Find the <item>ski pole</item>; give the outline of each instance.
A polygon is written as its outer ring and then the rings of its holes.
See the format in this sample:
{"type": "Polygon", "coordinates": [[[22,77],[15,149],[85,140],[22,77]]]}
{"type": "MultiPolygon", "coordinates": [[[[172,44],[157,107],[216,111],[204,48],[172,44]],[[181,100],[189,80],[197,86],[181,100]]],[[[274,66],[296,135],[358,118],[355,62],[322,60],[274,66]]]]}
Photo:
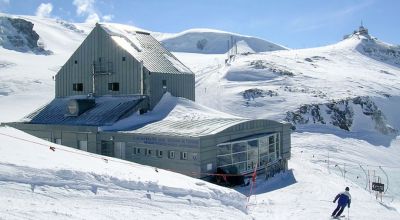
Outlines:
{"type": "Polygon", "coordinates": [[[348,212],[347,219],[349,220],[349,209],[348,207],[348,212]]]}

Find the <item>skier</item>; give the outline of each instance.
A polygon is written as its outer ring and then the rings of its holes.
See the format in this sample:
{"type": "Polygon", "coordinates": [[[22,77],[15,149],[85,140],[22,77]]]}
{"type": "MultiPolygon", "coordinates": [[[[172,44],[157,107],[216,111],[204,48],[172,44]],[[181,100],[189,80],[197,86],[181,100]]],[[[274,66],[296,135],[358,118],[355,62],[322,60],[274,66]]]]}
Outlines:
{"type": "Polygon", "coordinates": [[[334,211],[333,212],[331,216],[332,217],[336,218],[340,217],[340,216],[344,210],[344,209],[346,205],[350,208],[351,198],[351,196],[349,192],[349,187],[346,187],[344,192],[338,194],[335,198],[333,202],[334,204],[338,199],[338,205],[334,211]]]}

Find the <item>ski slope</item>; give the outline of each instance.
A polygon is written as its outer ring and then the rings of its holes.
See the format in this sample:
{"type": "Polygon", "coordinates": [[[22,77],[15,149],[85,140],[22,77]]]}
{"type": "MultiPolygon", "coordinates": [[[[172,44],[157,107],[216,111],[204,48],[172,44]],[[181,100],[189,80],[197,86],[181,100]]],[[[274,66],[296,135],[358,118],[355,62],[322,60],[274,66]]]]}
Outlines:
{"type": "Polygon", "coordinates": [[[246,197],[233,190],[221,187],[196,179],[164,170],[97,155],[53,144],[29,135],[15,129],[2,127],[0,131],[1,144],[0,149],[1,154],[0,169],[0,211],[2,219],[47,219],[51,218],[64,219],[152,219],[159,216],[165,219],[187,219],[189,215],[194,218],[215,219],[231,219],[237,217],[241,219],[250,219],[246,214],[246,197]],[[50,150],[48,146],[55,146],[55,151],[50,150]]]}
{"type": "MultiPolygon", "coordinates": [[[[335,206],[330,200],[348,185],[354,200],[350,212],[350,219],[400,219],[400,151],[400,140],[397,132],[386,136],[375,129],[376,122],[363,113],[363,109],[358,105],[350,104],[354,117],[349,131],[342,130],[332,125],[328,115],[324,113],[327,124],[312,123],[311,114],[307,113],[302,116],[311,120],[307,124],[296,124],[297,129],[292,136],[292,158],[289,162],[290,172],[278,175],[265,182],[260,175],[255,188],[256,195],[251,197],[248,207],[246,201],[250,188],[226,189],[170,172],[140,165],[109,158],[107,164],[102,157],[49,143],[10,128],[0,127],[0,219],[155,219],[266,219],[328,219],[335,206]],[[377,174],[389,188],[380,204],[365,187],[366,178],[361,167],[377,174]],[[389,179],[388,183],[379,165],[388,173],[389,179]],[[40,145],[8,136],[20,138],[40,143],[40,145]],[[55,146],[56,152],[50,151],[48,145],[55,146]],[[348,171],[345,179],[342,174],[344,168],[348,171]]],[[[367,95],[384,115],[384,123],[399,131],[400,125],[397,110],[400,106],[399,59],[389,51],[397,51],[396,46],[358,36],[353,36],[336,44],[323,47],[298,50],[283,50],[259,53],[248,41],[238,41],[238,52],[243,51],[248,55],[237,55],[229,64],[225,64],[226,54],[213,54],[192,50],[194,41],[186,47],[186,52],[173,52],[177,57],[196,74],[196,104],[181,100],[169,99],[163,108],[149,114],[149,121],[160,116],[177,117],[198,117],[221,114],[211,108],[239,117],[284,120],[288,111],[295,111],[305,104],[331,104],[333,100],[349,99],[367,95]],[[187,115],[187,109],[195,110],[196,115],[187,115]]],[[[52,78],[90,31],[93,26],[86,24],[74,24],[60,20],[30,16],[15,16],[0,14],[7,17],[19,17],[32,22],[45,50],[52,51],[51,56],[6,49],[0,45],[0,122],[16,121],[54,98],[54,82],[52,78]]],[[[182,46],[188,38],[179,38],[182,34],[153,33],[159,39],[170,39],[182,46]]],[[[221,34],[219,31],[197,30],[188,32],[204,38],[221,34]]],[[[341,110],[345,105],[336,106],[341,110]]]]}
{"type": "MultiPolygon", "coordinates": [[[[324,142],[323,146],[334,148],[340,145],[340,151],[332,155],[332,163],[341,161],[342,153],[354,152],[354,141],[345,140],[333,135],[295,134],[293,138],[294,149],[289,171],[275,176],[266,182],[261,174],[257,180],[253,194],[248,204],[246,198],[250,191],[250,187],[240,187],[235,190],[217,186],[203,181],[168,171],[93,154],[47,142],[12,128],[2,127],[0,131],[0,154],[2,155],[0,163],[0,211],[2,219],[152,219],[156,218],[169,219],[265,219],[266,215],[269,219],[327,219],[335,206],[331,201],[337,193],[343,190],[348,185],[353,198],[351,209],[351,219],[388,219],[398,219],[400,215],[398,209],[400,204],[389,197],[384,197],[383,203],[376,201],[373,195],[348,179],[343,179],[333,166],[328,170],[326,165],[321,161],[325,152],[329,150],[316,145],[310,145],[310,140],[324,142]],[[55,151],[49,150],[50,146],[54,147],[55,151]],[[316,151],[320,153],[313,156],[316,151]]],[[[348,158],[352,163],[370,161],[370,157],[374,157],[377,161],[389,155],[377,156],[375,146],[359,143],[356,147],[362,147],[367,155],[354,155],[348,158]]],[[[391,166],[400,166],[400,161],[386,161],[391,166]]],[[[393,152],[399,154],[398,150],[393,152]]]]}

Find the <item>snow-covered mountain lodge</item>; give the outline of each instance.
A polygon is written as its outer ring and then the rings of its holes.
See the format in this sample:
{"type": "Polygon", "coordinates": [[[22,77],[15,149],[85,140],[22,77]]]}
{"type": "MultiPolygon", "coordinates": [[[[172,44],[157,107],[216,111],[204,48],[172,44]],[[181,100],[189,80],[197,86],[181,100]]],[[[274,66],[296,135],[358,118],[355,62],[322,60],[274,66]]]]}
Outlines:
{"type": "Polygon", "coordinates": [[[290,124],[282,123],[270,120],[254,120],[233,116],[195,104],[195,74],[147,32],[116,24],[97,24],[93,30],[57,73],[55,78],[56,84],[54,100],[27,116],[23,122],[10,123],[9,125],[41,138],[60,144],[90,152],[123,159],[174,171],[200,178],[207,177],[219,168],[229,173],[251,173],[255,167],[263,171],[274,172],[287,168],[287,162],[290,157],[290,124]]]}

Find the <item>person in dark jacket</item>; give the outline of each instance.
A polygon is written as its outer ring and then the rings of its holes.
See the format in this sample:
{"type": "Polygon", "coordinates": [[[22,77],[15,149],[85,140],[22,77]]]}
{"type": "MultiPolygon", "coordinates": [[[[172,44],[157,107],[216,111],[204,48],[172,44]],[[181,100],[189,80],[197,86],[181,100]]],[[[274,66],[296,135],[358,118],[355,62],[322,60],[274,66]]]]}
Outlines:
{"type": "Polygon", "coordinates": [[[335,198],[333,202],[334,204],[338,199],[338,205],[334,211],[333,212],[331,216],[334,217],[339,217],[342,213],[344,211],[346,204],[350,209],[351,200],[351,196],[349,192],[349,187],[346,187],[344,192],[338,194],[335,198]]]}

